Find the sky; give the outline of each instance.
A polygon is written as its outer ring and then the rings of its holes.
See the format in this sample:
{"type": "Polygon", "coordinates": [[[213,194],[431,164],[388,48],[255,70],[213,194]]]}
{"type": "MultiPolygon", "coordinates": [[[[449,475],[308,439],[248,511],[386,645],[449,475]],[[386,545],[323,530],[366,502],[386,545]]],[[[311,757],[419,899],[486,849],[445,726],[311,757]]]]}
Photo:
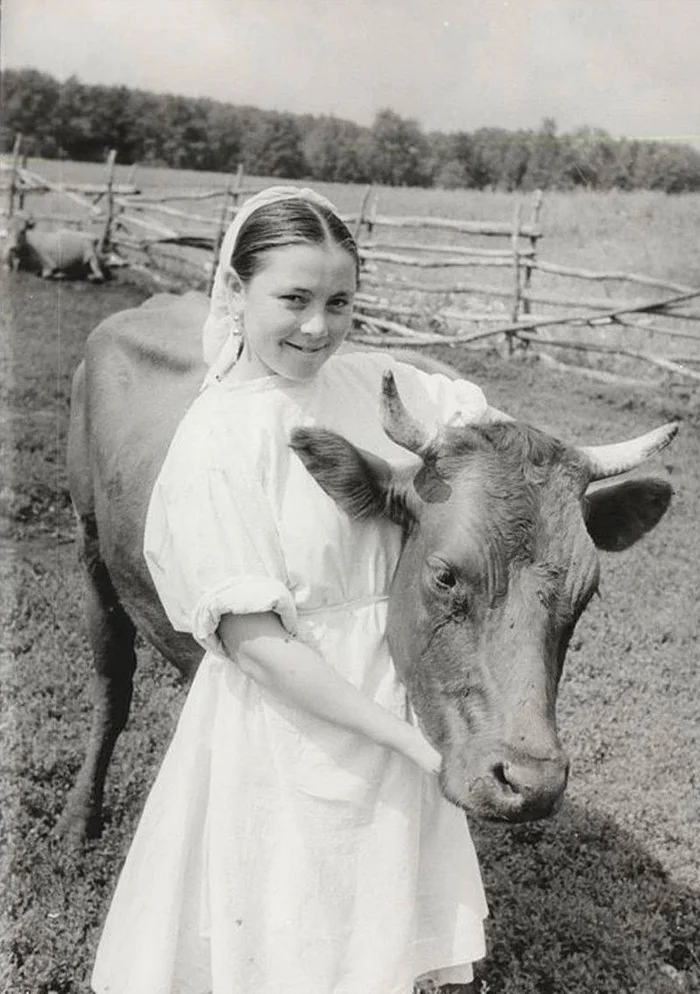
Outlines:
{"type": "Polygon", "coordinates": [[[3,67],[34,67],[62,80],[73,73],[86,83],[118,84],[154,91],[215,98],[227,102],[296,113],[330,114],[369,126],[378,110],[387,107],[418,122],[425,131],[470,131],[480,127],[537,128],[544,117],[554,118],[561,132],[586,125],[600,127],[615,135],[686,140],[700,146],[700,0],[3,0],[1,54],[3,67]]]}

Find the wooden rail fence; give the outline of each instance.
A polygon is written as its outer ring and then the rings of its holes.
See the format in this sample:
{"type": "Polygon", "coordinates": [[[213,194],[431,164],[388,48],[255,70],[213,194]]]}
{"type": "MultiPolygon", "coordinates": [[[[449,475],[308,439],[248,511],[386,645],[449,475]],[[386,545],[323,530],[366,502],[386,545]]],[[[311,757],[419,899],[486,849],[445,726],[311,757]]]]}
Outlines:
{"type": "MultiPolygon", "coordinates": [[[[466,347],[503,342],[507,352],[533,347],[629,357],[690,381],[700,382],[700,311],[691,309],[700,296],[700,289],[638,273],[590,271],[543,260],[538,253],[543,234],[539,222],[543,195],[538,191],[527,205],[518,200],[511,221],[473,221],[426,216],[392,216],[379,212],[379,194],[368,186],[362,193],[357,212],[342,215],[356,237],[362,262],[360,291],[357,295],[353,336],[359,342],[380,347],[444,345],[466,347]],[[533,287],[534,276],[588,284],[630,286],[636,293],[658,291],[651,299],[575,296],[533,287]],[[681,357],[633,347],[626,341],[605,340],[611,329],[618,333],[643,335],[677,345],[682,339],[693,354],[681,357]],[[470,270],[496,273],[495,281],[467,278],[470,270]],[[594,334],[583,339],[575,333],[584,327],[594,334]]],[[[262,187],[246,184],[242,165],[219,190],[143,193],[134,182],[133,168],[127,183],[114,182],[116,154],[111,152],[106,162],[104,183],[56,183],[27,168],[18,135],[9,161],[4,163],[7,218],[25,207],[26,197],[49,193],[67,199],[82,215],[45,214],[37,219],[54,225],[76,224],[97,234],[99,251],[112,262],[148,274],[155,284],[172,290],[187,285],[210,290],[223,235],[243,199],[262,187]]]]}

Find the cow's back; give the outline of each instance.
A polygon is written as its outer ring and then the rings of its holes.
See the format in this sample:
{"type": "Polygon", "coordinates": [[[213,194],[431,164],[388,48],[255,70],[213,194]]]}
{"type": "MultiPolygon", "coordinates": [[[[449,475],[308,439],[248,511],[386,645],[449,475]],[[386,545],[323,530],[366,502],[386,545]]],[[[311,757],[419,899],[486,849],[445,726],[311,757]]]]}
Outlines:
{"type": "Polygon", "coordinates": [[[157,295],[140,307],[113,315],[100,324],[87,340],[84,360],[74,379],[68,454],[70,491],[79,516],[97,531],[100,555],[120,600],[138,627],[180,668],[188,670],[202,653],[188,636],[175,636],[167,622],[146,569],[142,551],[146,512],[152,488],[180,419],[197,394],[205,372],[201,352],[201,331],[208,305],[205,295],[192,292],[183,296],[157,295]]]}

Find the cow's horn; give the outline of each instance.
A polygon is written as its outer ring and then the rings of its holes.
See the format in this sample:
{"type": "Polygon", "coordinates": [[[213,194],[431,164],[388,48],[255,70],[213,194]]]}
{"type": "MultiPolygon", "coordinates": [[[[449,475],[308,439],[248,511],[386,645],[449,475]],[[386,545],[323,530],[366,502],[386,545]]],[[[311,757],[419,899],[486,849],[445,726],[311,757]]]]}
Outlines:
{"type": "Polygon", "coordinates": [[[421,456],[425,454],[434,436],[430,432],[428,428],[415,419],[407,410],[399,394],[392,371],[386,370],[383,375],[382,386],[382,420],[384,429],[387,435],[398,445],[421,456]]]}
{"type": "Polygon", "coordinates": [[[600,480],[627,472],[636,467],[669,444],[675,436],[680,424],[679,420],[665,424],[641,436],[624,442],[599,446],[579,447],[578,451],[588,460],[592,473],[592,480],[600,480]]]}

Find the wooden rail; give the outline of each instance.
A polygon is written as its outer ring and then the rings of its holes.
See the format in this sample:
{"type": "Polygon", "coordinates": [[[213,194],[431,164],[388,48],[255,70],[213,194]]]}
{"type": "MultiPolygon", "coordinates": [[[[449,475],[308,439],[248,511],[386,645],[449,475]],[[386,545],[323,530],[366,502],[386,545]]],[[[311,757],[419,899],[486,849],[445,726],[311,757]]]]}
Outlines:
{"type": "Polygon", "coordinates": [[[382,251],[368,250],[363,246],[360,246],[360,257],[364,260],[380,261],[405,266],[431,269],[451,267],[473,267],[512,268],[514,256],[511,252],[506,257],[490,257],[482,258],[481,256],[464,254],[447,256],[442,258],[427,258],[382,251]]]}
{"type": "Polygon", "coordinates": [[[527,333],[521,333],[522,340],[544,344],[550,347],[565,348],[580,351],[627,357],[637,359],[678,375],[684,378],[700,382],[700,373],[676,362],[645,351],[616,346],[610,346],[600,343],[548,339],[545,343],[540,342],[535,334],[527,333]]]}
{"type": "MultiPolygon", "coordinates": [[[[377,214],[373,219],[374,226],[384,226],[398,228],[421,228],[457,232],[465,234],[489,237],[510,237],[513,229],[507,222],[473,222],[431,217],[416,216],[392,217],[377,214]]],[[[531,239],[538,239],[542,237],[542,232],[528,225],[521,228],[520,234],[531,239]]]]}
{"type": "Polygon", "coordinates": [[[682,292],[694,289],[687,285],[675,283],[664,279],[637,274],[618,271],[598,272],[555,264],[541,260],[534,260],[531,264],[531,268],[554,275],[567,276],[577,279],[600,282],[611,281],[618,281],[645,286],[656,287],[682,292]]]}
{"type": "MultiPolygon", "coordinates": [[[[225,191],[221,189],[202,192],[186,191],[171,194],[157,195],[151,194],[138,196],[138,203],[155,205],[172,201],[202,200],[217,199],[223,195],[225,191]]],[[[254,187],[242,187],[238,192],[240,196],[244,196],[251,195],[260,191],[263,187],[258,186],[254,187]]]]}
{"type": "Polygon", "coordinates": [[[184,211],[158,203],[152,204],[135,200],[134,198],[120,198],[120,203],[125,209],[134,211],[143,212],[150,211],[176,218],[202,224],[212,225],[212,217],[184,211]]]}
{"type": "MultiPolygon", "coordinates": [[[[444,254],[512,260],[513,254],[512,249],[494,249],[476,248],[454,245],[444,245],[432,243],[364,241],[361,246],[362,251],[368,250],[389,251],[395,250],[402,251],[410,250],[423,251],[430,253],[444,254]]],[[[534,249],[519,248],[518,255],[523,258],[534,257],[534,249]]]]}

